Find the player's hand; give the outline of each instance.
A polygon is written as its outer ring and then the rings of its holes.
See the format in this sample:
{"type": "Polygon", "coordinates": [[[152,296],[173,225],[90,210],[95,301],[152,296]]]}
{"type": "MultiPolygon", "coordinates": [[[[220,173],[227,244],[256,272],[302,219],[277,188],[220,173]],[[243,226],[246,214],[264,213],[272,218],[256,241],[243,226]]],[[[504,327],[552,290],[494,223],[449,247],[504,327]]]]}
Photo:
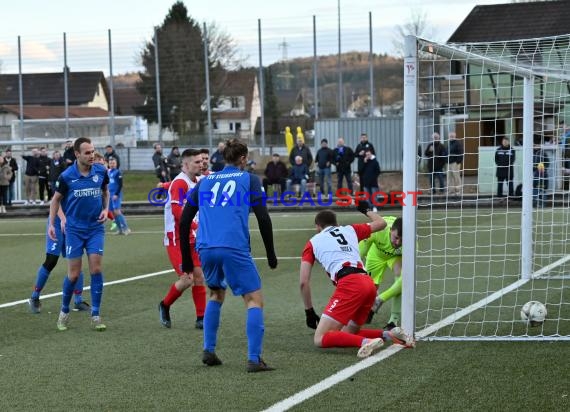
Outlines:
{"type": "Polygon", "coordinates": [[[320,317],[315,313],[314,308],[310,308],[305,310],[306,320],[306,324],[309,328],[314,329],[316,329],[320,320],[320,317]]]}
{"type": "Polygon", "coordinates": [[[107,209],[104,209],[100,214],[97,221],[100,223],[104,223],[106,221],[108,213],[107,209]]]}
{"type": "Polygon", "coordinates": [[[357,202],[357,210],[361,213],[365,215],[367,215],[368,212],[372,210],[370,206],[370,203],[366,200],[360,200],[358,201],[357,202]]]}
{"type": "Polygon", "coordinates": [[[274,254],[272,255],[267,257],[269,267],[272,269],[274,269],[276,268],[278,264],[277,258],[274,254]]]}
{"type": "Polygon", "coordinates": [[[48,227],[48,235],[51,240],[55,241],[57,240],[56,236],[55,229],[54,225],[50,223],[48,227]]]}

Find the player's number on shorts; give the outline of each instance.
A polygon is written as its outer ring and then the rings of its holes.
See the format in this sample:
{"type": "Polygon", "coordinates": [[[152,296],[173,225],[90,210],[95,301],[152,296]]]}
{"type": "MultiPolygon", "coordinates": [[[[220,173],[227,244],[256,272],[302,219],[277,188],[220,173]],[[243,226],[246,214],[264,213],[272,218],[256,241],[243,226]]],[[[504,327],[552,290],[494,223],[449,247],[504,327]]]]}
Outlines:
{"type": "Polygon", "coordinates": [[[348,242],[342,233],[340,233],[338,228],[337,228],[335,229],[334,229],[329,232],[336,240],[340,245],[346,245],[349,243],[348,242]]]}
{"type": "MultiPolygon", "coordinates": [[[[221,191],[221,193],[224,198],[219,205],[223,207],[226,206],[228,202],[232,196],[235,192],[237,186],[235,180],[230,180],[226,182],[221,191]]],[[[216,182],[211,190],[213,197],[210,203],[210,207],[216,205],[216,201],[221,184],[220,182],[216,182]]]]}

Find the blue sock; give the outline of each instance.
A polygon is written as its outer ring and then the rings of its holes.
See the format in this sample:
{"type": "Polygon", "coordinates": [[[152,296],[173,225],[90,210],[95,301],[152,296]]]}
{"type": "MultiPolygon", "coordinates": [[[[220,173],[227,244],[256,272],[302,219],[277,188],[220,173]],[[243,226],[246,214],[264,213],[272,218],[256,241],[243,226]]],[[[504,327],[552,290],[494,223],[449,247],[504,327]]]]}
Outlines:
{"type": "Polygon", "coordinates": [[[100,307],[102,298],[103,288],[103,273],[92,273],[91,276],[91,295],[92,303],[91,312],[91,316],[99,316],[100,307]]]}
{"type": "Polygon", "coordinates": [[[69,307],[70,303],[77,280],[74,282],[71,281],[67,275],[64,278],[62,290],[62,302],[61,311],[65,313],[69,313],[69,307]]]}
{"type": "Polygon", "coordinates": [[[258,307],[252,307],[247,310],[246,328],[246,332],[248,343],[248,360],[258,363],[260,358],[264,333],[264,329],[263,310],[258,307]]]}
{"type": "Polygon", "coordinates": [[[220,322],[221,308],[222,304],[216,301],[209,300],[206,306],[204,317],[204,350],[210,352],[214,352],[217,342],[217,333],[219,326],[220,322]]]}
{"type": "Polygon", "coordinates": [[[74,292],[74,303],[78,305],[82,302],[82,295],[84,284],[84,275],[82,271],[81,271],[79,275],[78,279],[75,285],[74,292]]]}
{"type": "Polygon", "coordinates": [[[50,273],[43,265],[41,265],[38,270],[35,284],[34,289],[34,290],[31,295],[32,299],[39,299],[41,291],[44,287],[49,277],[50,273]]]}
{"type": "Polygon", "coordinates": [[[120,214],[122,215],[117,215],[116,214],[115,219],[121,231],[126,231],[128,228],[126,220],[124,216],[124,215],[120,214]]]}

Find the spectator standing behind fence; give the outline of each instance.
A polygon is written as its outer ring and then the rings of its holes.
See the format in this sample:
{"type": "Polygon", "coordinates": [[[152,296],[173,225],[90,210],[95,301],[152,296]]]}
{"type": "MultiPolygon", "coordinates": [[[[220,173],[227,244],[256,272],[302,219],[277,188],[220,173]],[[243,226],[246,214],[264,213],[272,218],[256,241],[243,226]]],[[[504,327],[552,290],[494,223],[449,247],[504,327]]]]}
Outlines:
{"type": "Polygon", "coordinates": [[[535,205],[538,201],[538,206],[544,206],[545,194],[549,187],[549,174],[550,160],[546,152],[542,149],[540,144],[534,144],[533,153],[533,190],[535,205]]]}
{"type": "Polygon", "coordinates": [[[76,159],[75,152],[73,146],[73,141],[69,138],[66,142],[63,155],[63,158],[66,168],[70,166],[74,163],[76,159]]]}
{"type": "Polygon", "coordinates": [[[178,146],[174,146],[171,151],[167,158],[167,163],[168,171],[170,176],[175,177],[179,175],[181,171],[181,158],[178,146]]]}
{"type": "Polygon", "coordinates": [[[515,150],[510,145],[509,139],[507,137],[503,137],[501,145],[497,149],[495,153],[496,175],[498,182],[497,197],[503,197],[503,182],[508,181],[508,196],[514,196],[513,178],[514,176],[515,150]]]}
{"type": "Polygon", "coordinates": [[[65,163],[62,157],[60,152],[56,150],[53,152],[52,157],[50,164],[49,174],[48,178],[50,187],[53,195],[55,189],[57,180],[66,167],[65,163]]]}
{"type": "Polygon", "coordinates": [[[265,193],[268,193],[268,189],[269,185],[279,184],[281,193],[285,192],[286,186],[286,181],[288,174],[287,168],[285,164],[280,160],[279,154],[275,153],[272,156],[272,161],[268,162],[264,172],[265,176],[266,176],[263,180],[263,186],[265,193]]]}
{"type": "Polygon", "coordinates": [[[5,214],[6,212],[6,206],[8,205],[8,201],[9,197],[8,190],[13,173],[10,165],[3,156],[0,156],[0,213],[5,214]]]}
{"type": "MultiPolygon", "coordinates": [[[[369,198],[372,203],[374,201],[372,194],[379,191],[378,179],[380,175],[381,171],[379,163],[376,157],[373,153],[373,148],[369,148],[365,150],[365,154],[360,183],[365,192],[369,193],[369,198]]],[[[377,208],[374,206],[372,211],[376,212],[377,208]]]]}
{"type": "Polygon", "coordinates": [[[12,153],[11,149],[6,149],[4,158],[6,162],[10,165],[12,172],[12,177],[9,184],[8,191],[8,206],[12,206],[12,202],[15,198],[15,186],[16,174],[19,168],[16,160],[12,157],[12,153]]]}
{"type": "Polygon", "coordinates": [[[455,132],[449,132],[449,150],[448,173],[448,191],[450,195],[460,195],[462,190],[461,171],[461,165],[463,162],[464,150],[462,142],[457,139],[455,132]]]}
{"type": "Polygon", "coordinates": [[[120,167],[120,158],[119,156],[114,149],[112,145],[106,145],[105,148],[104,158],[106,163],[108,164],[110,159],[111,158],[115,159],[117,163],[117,169],[121,168],[120,167]]]}
{"type": "Polygon", "coordinates": [[[161,145],[157,143],[158,144],[154,144],[154,153],[152,157],[154,168],[155,174],[161,183],[164,183],[170,181],[170,178],[168,172],[167,162],[167,158],[163,154],[161,145]]]}
{"type": "Polygon", "coordinates": [[[303,164],[310,168],[313,161],[313,157],[311,152],[309,148],[305,144],[303,140],[299,138],[296,145],[291,149],[289,156],[290,165],[295,166],[296,164],[296,157],[301,156],[303,164]]]}
{"type": "Polygon", "coordinates": [[[337,146],[334,150],[334,163],[336,167],[338,180],[338,189],[342,188],[343,176],[347,182],[347,187],[351,193],[353,190],[351,174],[352,174],[351,165],[354,160],[354,153],[351,148],[344,145],[344,139],[339,137],[338,141],[337,146]]]}
{"type": "Polygon", "coordinates": [[[225,147],[225,146],[224,142],[220,142],[217,149],[212,155],[210,159],[210,163],[212,164],[212,172],[216,172],[222,170],[225,166],[225,160],[223,154],[225,147]]]}
{"type": "Polygon", "coordinates": [[[428,145],[425,152],[426,161],[427,165],[427,169],[430,174],[431,179],[430,180],[432,193],[435,194],[436,190],[435,180],[437,177],[440,187],[440,193],[444,193],[445,189],[445,177],[444,168],[447,161],[447,151],[445,147],[441,142],[440,134],[436,132],[432,134],[433,142],[428,145]]]}
{"type": "Polygon", "coordinates": [[[39,171],[38,175],[39,193],[40,205],[43,205],[47,195],[48,202],[51,198],[52,193],[51,189],[49,185],[49,174],[50,170],[51,160],[48,156],[47,151],[45,147],[40,147],[39,164],[39,171]]]}
{"type": "Polygon", "coordinates": [[[332,193],[332,177],[331,166],[334,160],[334,154],[333,150],[328,147],[328,139],[321,139],[321,148],[317,151],[315,159],[318,168],[319,178],[319,182],[320,192],[324,194],[328,194],[332,193]],[[325,179],[327,186],[327,190],[325,190],[325,179]]]}
{"type": "Polygon", "coordinates": [[[30,155],[23,155],[22,157],[26,162],[26,168],[24,178],[24,183],[26,195],[26,199],[25,204],[35,204],[36,196],[38,192],[38,178],[40,165],[39,154],[40,154],[37,148],[33,148],[30,155]]]}
{"type": "Polygon", "coordinates": [[[375,155],[375,150],[372,144],[368,141],[368,137],[366,133],[362,133],[360,137],[360,143],[356,146],[355,150],[355,154],[357,158],[357,169],[360,183],[362,187],[363,170],[366,154],[366,150],[370,149],[373,155],[375,155]]]}

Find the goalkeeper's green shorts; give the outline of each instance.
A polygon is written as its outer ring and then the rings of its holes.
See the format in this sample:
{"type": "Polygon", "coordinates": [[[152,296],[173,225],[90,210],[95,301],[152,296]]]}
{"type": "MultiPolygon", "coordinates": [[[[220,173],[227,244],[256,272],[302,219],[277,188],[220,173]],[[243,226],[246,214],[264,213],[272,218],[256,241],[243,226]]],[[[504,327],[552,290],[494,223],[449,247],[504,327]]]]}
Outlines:
{"type": "Polygon", "coordinates": [[[397,260],[401,260],[401,256],[386,257],[388,258],[370,256],[370,253],[366,259],[365,269],[371,276],[373,280],[376,285],[380,285],[383,279],[384,274],[387,267],[389,267],[392,271],[397,260]]]}

